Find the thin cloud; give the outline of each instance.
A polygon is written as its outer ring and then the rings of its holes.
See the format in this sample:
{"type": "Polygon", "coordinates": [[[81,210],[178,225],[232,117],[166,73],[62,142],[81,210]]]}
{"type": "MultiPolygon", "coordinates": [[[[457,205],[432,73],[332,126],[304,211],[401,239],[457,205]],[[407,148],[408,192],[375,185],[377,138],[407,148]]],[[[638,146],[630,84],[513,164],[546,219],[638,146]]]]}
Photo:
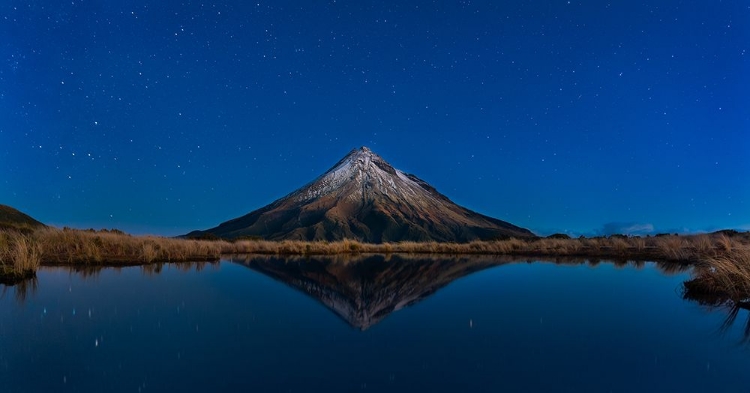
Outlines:
{"type": "Polygon", "coordinates": [[[615,234],[618,234],[638,236],[653,234],[655,231],[653,224],[647,223],[623,222],[611,222],[603,225],[602,229],[601,229],[598,234],[607,236],[615,234]]]}

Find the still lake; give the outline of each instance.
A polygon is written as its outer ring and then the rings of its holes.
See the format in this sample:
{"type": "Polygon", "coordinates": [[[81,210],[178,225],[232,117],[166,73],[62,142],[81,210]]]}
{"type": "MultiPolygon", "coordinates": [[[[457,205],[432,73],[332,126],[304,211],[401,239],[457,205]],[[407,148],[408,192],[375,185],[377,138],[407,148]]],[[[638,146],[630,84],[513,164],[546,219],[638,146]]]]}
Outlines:
{"type": "Polygon", "coordinates": [[[74,271],[64,268],[43,268],[36,281],[2,289],[0,300],[0,392],[194,392],[214,391],[309,392],[750,392],[750,345],[746,344],[747,310],[740,310],[732,321],[726,308],[711,309],[681,298],[681,285],[690,272],[651,263],[515,262],[486,257],[441,259],[373,256],[352,260],[344,258],[291,259],[244,256],[213,263],[172,264],[74,271]]]}

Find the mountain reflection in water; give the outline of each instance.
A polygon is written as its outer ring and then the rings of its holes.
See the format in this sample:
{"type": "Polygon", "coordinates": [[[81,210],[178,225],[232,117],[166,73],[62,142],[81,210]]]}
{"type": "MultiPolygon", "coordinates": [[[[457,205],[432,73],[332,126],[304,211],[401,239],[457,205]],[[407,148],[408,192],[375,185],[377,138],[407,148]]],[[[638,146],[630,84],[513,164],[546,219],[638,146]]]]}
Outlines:
{"type": "MultiPolygon", "coordinates": [[[[552,263],[560,265],[583,265],[595,267],[603,263],[613,264],[617,268],[634,267],[638,269],[644,268],[647,262],[641,261],[582,259],[561,257],[553,260],[543,260],[509,256],[462,255],[458,256],[411,254],[382,255],[378,254],[343,255],[330,256],[293,256],[237,255],[230,257],[228,261],[270,277],[302,292],[319,301],[352,327],[364,331],[377,324],[393,312],[415,304],[429,297],[456,280],[489,268],[514,263],[552,263]]],[[[723,334],[735,324],[742,310],[750,310],[750,303],[736,304],[720,299],[690,297],[685,291],[682,298],[697,303],[706,310],[724,312],[727,316],[717,330],[723,334]]],[[[221,262],[156,263],[139,266],[143,276],[151,277],[161,274],[166,266],[184,272],[194,271],[199,272],[206,268],[219,269],[221,262]]],[[[22,304],[36,293],[39,284],[35,277],[9,286],[4,285],[0,291],[0,299],[12,293],[18,303],[22,304]]],[[[130,266],[68,266],[69,273],[85,280],[97,279],[104,270],[120,271],[130,266]]],[[[652,262],[662,274],[669,275],[684,273],[690,269],[688,265],[666,262],[652,262]]],[[[741,344],[750,344],[750,313],[743,319],[741,344]]],[[[60,269],[54,267],[43,269],[60,269]]]]}
{"type": "Polygon", "coordinates": [[[322,258],[318,257],[304,258],[254,257],[232,258],[231,261],[237,263],[274,278],[305,293],[321,302],[353,327],[365,330],[376,324],[391,313],[416,303],[431,295],[455,280],[475,272],[501,264],[497,259],[446,259],[408,258],[396,255],[392,256],[376,255],[372,256],[348,258],[322,258]]]}
{"type": "Polygon", "coordinates": [[[434,392],[559,391],[575,392],[638,391],[719,392],[744,391],[750,382],[747,372],[749,346],[736,343],[747,331],[748,310],[726,308],[725,303],[685,302],[679,285],[690,276],[677,264],[567,260],[544,261],[478,256],[390,255],[314,257],[238,256],[215,263],[173,263],[118,268],[96,267],[77,268],[43,267],[35,279],[10,287],[0,286],[0,377],[2,392],[197,391],[366,391],[411,393],[416,389],[434,392]]]}
{"type": "MultiPolygon", "coordinates": [[[[230,261],[244,266],[273,278],[301,291],[319,301],[354,328],[365,330],[380,322],[391,313],[419,302],[458,279],[485,269],[511,263],[545,263],[541,261],[498,256],[461,256],[447,257],[443,255],[436,257],[402,254],[389,255],[354,255],[295,257],[285,257],[250,255],[231,257],[230,261]]],[[[664,274],[675,274],[686,270],[687,266],[671,263],[656,264],[664,274]]],[[[558,259],[552,263],[597,266],[600,260],[558,259]]],[[[646,264],[641,261],[616,261],[614,266],[623,267],[629,265],[639,268],[646,264]]]]}

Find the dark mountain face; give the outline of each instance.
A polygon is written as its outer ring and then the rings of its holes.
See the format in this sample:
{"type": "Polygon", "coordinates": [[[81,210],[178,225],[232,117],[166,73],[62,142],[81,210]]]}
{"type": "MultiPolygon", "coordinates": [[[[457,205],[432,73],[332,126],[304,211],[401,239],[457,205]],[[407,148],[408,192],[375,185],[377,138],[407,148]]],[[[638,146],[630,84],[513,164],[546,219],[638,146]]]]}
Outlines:
{"type": "Polygon", "coordinates": [[[9,206],[0,204],[0,229],[6,229],[29,230],[39,227],[43,227],[44,224],[25,214],[9,206]]]}
{"type": "Polygon", "coordinates": [[[256,236],[271,240],[330,240],[355,239],[367,242],[428,241],[449,241],[458,242],[534,236],[529,230],[472,211],[457,205],[421,179],[396,169],[365,146],[352,151],[319,178],[288,195],[262,208],[204,231],[193,231],[187,237],[198,237],[210,234],[229,239],[246,236],[256,236]]]}
{"type": "Polygon", "coordinates": [[[392,313],[421,301],[457,279],[488,268],[504,264],[501,258],[468,257],[447,259],[413,258],[400,255],[387,256],[376,255],[342,259],[321,257],[301,258],[282,258],[263,256],[248,256],[244,258],[232,258],[232,262],[251,268],[301,291],[319,301],[354,328],[365,330],[378,323],[392,313]]]}

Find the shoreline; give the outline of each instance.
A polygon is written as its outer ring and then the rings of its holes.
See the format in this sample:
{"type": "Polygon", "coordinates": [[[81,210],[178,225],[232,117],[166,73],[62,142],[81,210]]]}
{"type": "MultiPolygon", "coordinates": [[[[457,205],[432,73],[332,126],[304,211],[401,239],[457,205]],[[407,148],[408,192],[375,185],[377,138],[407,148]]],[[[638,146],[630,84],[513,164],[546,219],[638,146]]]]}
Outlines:
{"type": "Polygon", "coordinates": [[[717,304],[724,301],[747,302],[750,297],[750,232],[743,233],[728,231],[697,235],[663,235],[651,237],[628,237],[620,235],[590,238],[572,238],[550,237],[546,238],[475,241],[467,243],[409,242],[373,244],[347,240],[329,242],[245,240],[202,240],[129,235],[117,230],[82,230],[42,228],[29,233],[10,230],[0,230],[0,284],[8,285],[33,277],[39,266],[131,266],[176,262],[219,261],[224,255],[247,254],[290,256],[324,256],[369,254],[460,255],[507,256],[523,258],[567,258],[621,261],[649,261],[695,266],[693,278],[685,282],[686,293],[715,298],[717,304]]]}

